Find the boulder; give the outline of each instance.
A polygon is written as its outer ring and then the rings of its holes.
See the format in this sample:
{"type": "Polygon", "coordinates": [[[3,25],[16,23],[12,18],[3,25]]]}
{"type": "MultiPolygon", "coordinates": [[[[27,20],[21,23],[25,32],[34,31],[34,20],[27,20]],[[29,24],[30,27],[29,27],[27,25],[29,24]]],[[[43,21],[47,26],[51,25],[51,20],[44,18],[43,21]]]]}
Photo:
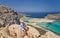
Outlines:
{"type": "Polygon", "coordinates": [[[20,23],[19,20],[17,12],[16,12],[11,8],[7,7],[9,6],[4,5],[0,5],[0,20],[1,18],[5,21],[4,22],[1,20],[2,21],[2,25],[1,23],[0,21],[0,25],[7,26],[5,25],[9,25],[13,23],[14,25],[15,23],[18,24],[20,23]]]}
{"type": "Polygon", "coordinates": [[[40,38],[60,38],[60,36],[57,35],[50,31],[49,31],[47,32],[46,33],[46,34],[41,36],[40,38]]]}

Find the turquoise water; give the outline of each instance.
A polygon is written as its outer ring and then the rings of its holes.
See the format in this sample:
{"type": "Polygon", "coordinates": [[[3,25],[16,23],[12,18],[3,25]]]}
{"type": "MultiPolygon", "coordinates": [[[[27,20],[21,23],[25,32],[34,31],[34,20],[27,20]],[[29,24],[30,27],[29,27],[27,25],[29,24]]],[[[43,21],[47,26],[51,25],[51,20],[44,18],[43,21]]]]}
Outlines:
{"type": "Polygon", "coordinates": [[[29,22],[30,19],[34,19],[30,17],[24,17],[23,20],[25,22],[29,22]]]}
{"type": "Polygon", "coordinates": [[[27,21],[31,18],[29,17],[24,17],[23,20],[25,22],[29,22],[27,21]]]}
{"type": "MultiPolygon", "coordinates": [[[[52,22],[47,22],[37,23],[37,25],[47,29],[54,32],[56,34],[60,35],[60,20],[52,22]]],[[[25,22],[29,22],[27,21],[34,18],[32,18],[28,17],[24,17],[23,21],[24,20],[25,22]]]]}
{"type": "Polygon", "coordinates": [[[56,21],[52,22],[47,22],[41,23],[37,23],[37,25],[47,29],[54,32],[56,34],[60,35],[60,21],[56,21]]]}

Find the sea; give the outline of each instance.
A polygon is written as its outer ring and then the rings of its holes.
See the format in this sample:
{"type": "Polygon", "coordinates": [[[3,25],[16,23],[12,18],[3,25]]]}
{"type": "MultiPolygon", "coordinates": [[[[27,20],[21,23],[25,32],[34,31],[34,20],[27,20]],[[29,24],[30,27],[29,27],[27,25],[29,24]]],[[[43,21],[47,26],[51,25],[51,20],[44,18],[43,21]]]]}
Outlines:
{"type": "MultiPolygon", "coordinates": [[[[50,22],[41,23],[37,23],[38,26],[45,28],[55,33],[55,34],[60,35],[60,20],[56,20],[56,21],[50,23],[50,22]]],[[[60,12],[34,12],[36,13],[32,12],[28,12],[30,13],[23,13],[29,15],[28,17],[37,18],[43,18],[49,14],[56,14],[60,13],[60,12]]]]}
{"type": "Polygon", "coordinates": [[[28,15],[28,17],[37,18],[43,18],[49,14],[56,14],[60,13],[60,12],[18,12],[20,13],[28,15]]]}

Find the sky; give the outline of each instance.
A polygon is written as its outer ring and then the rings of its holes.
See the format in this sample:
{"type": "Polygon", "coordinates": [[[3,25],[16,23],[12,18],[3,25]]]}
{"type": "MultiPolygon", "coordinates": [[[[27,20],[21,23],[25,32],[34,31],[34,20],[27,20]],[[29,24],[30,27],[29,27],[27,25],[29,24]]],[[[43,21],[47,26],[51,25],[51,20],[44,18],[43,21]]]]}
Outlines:
{"type": "Polygon", "coordinates": [[[19,12],[52,12],[50,11],[55,12],[60,12],[60,0],[0,0],[0,4],[4,4],[10,7],[19,12]]]}

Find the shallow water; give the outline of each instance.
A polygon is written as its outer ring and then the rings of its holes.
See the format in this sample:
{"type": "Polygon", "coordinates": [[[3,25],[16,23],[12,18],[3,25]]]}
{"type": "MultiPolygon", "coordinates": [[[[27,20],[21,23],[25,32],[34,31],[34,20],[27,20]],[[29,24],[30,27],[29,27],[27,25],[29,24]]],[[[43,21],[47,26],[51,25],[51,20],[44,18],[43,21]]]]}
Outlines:
{"type": "Polygon", "coordinates": [[[60,35],[60,21],[53,21],[55,22],[43,23],[38,23],[37,25],[47,29],[54,32],[56,34],[60,35]]]}
{"type": "MultiPolygon", "coordinates": [[[[37,25],[47,29],[54,32],[56,34],[60,35],[60,20],[52,22],[47,22],[37,23],[37,25]]],[[[25,17],[24,20],[26,22],[28,22],[29,19],[33,19],[29,17],[25,17]]]]}

